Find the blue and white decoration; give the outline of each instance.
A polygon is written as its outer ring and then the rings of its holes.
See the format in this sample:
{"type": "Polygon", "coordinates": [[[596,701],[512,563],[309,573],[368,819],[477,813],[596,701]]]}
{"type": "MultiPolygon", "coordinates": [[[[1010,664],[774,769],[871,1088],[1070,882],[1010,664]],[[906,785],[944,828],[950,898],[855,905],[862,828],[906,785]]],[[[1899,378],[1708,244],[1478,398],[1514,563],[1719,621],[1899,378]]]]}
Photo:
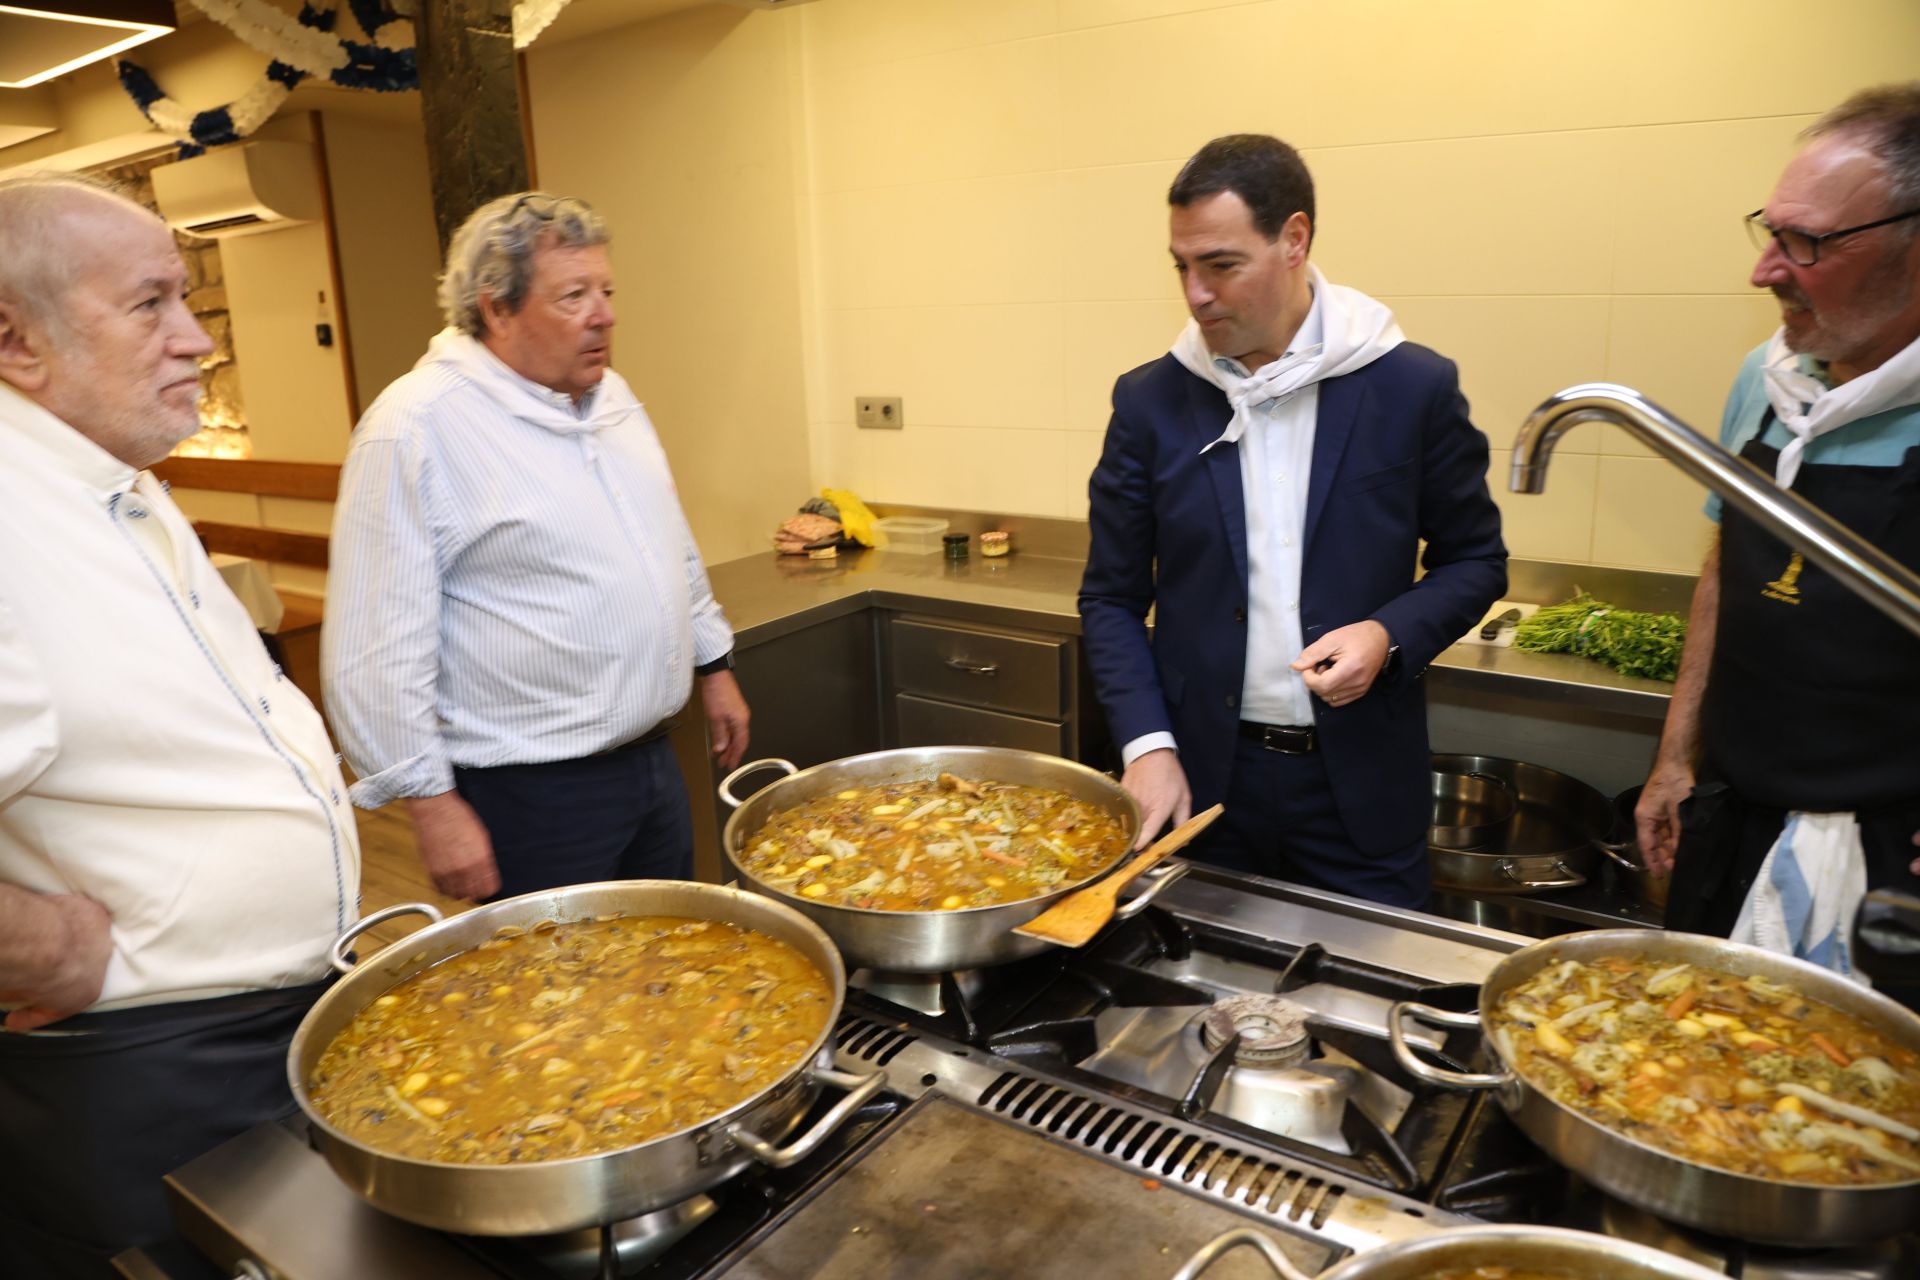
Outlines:
{"type": "MultiPolygon", "coordinates": [[[[260,0],[191,0],[197,7],[253,48],[271,57],[261,82],[228,105],[195,112],[168,98],[145,69],[125,58],[116,62],[120,81],[152,126],[178,140],[183,155],[196,155],[211,147],[237,142],[253,133],[283,105],[291,89],[309,76],[319,76],[343,87],[388,92],[417,88],[418,76],[414,50],[342,39],[332,34],[337,17],[334,0],[307,0],[296,19],[260,0]]],[[[377,39],[379,30],[400,17],[377,0],[348,0],[356,20],[370,39],[377,39]]]]}

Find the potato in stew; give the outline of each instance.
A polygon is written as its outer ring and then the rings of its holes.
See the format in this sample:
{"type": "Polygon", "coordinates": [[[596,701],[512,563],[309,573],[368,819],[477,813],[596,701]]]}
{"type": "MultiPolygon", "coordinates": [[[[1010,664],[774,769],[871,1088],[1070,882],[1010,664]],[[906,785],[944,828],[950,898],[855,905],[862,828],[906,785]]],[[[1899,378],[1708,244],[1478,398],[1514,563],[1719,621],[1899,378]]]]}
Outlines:
{"type": "Polygon", "coordinates": [[[1490,1030],[1505,1059],[1552,1099],[1605,1126],[1684,1158],[1732,1172],[1780,1180],[1845,1185],[1897,1182],[1920,1177],[1920,1059],[1864,1021],[1759,975],[1743,977],[1702,967],[1619,956],[1551,965],[1501,996],[1490,1030]]]}
{"type": "Polygon", "coordinates": [[[739,859],[743,869],[766,886],[797,896],[839,905],[897,911],[951,910],[1021,901],[1088,878],[1116,863],[1131,844],[1123,824],[1101,806],[1055,791],[1014,783],[970,782],[944,773],[936,780],[905,782],[841,791],[777,813],[748,842],[739,859]]]}
{"type": "Polygon", "coordinates": [[[492,939],[404,980],[359,1012],[325,1049],[309,1078],[309,1098],[319,1114],[345,1135],[383,1152],[430,1161],[483,1164],[519,1163],[602,1153],[694,1126],[777,1083],[793,1069],[824,1028],[833,1002],[827,979],[796,949],[769,936],[720,922],[667,917],[625,917],[500,930],[492,939]]]}

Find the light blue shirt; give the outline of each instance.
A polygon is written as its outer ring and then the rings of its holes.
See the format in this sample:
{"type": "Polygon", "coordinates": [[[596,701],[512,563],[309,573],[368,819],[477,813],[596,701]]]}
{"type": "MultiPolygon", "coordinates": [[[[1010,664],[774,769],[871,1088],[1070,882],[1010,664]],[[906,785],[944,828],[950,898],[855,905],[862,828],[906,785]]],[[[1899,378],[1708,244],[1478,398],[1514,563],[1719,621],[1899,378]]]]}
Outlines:
{"type": "MultiPolygon", "coordinates": [[[[1802,464],[1893,466],[1902,464],[1909,449],[1920,444],[1920,403],[1876,413],[1813,438],[1806,447],[1802,464]]],[[[1783,424],[1766,418],[1770,405],[1762,372],[1767,348],[1764,343],[1749,354],[1736,377],[1724,409],[1720,435],[1721,444],[1735,455],[1758,436],[1760,444],[1783,449],[1793,436],[1783,424]],[[1766,432],[1761,435],[1761,422],[1767,421],[1766,432]]],[[[1715,523],[1721,519],[1722,501],[1719,494],[1710,494],[1703,510],[1715,523]]],[[[1819,364],[1804,356],[1800,365],[1805,372],[1825,379],[1819,364]]]]}
{"type": "Polygon", "coordinates": [[[729,652],[733,635],[711,591],[654,428],[624,380],[610,370],[582,403],[518,376],[472,338],[448,331],[436,338],[425,359],[378,398],[357,428],[344,471],[333,531],[322,662],[327,710],[340,745],[359,777],[351,797],[361,807],[452,790],[452,769],[575,759],[630,741],[678,711],[690,696],[693,668],[729,652]]]}

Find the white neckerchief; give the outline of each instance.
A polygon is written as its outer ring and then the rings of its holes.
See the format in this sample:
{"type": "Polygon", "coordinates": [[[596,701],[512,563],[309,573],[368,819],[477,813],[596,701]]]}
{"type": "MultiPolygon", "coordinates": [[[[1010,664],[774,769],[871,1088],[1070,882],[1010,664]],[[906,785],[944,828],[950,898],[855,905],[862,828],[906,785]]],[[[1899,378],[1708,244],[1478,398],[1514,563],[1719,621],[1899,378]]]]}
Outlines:
{"type": "Polygon", "coordinates": [[[1285,353],[1278,359],[1244,377],[1222,366],[1207,346],[1197,321],[1190,319],[1174,343],[1170,353],[1190,372],[1221,389],[1235,412],[1223,434],[1203,448],[1203,453],[1220,443],[1237,443],[1252,425],[1254,409],[1274,401],[1283,401],[1309,385],[1350,373],[1369,364],[1405,340],[1389,308],[1355,289],[1329,284],[1315,265],[1307,264],[1315,302],[1322,314],[1322,341],[1285,353]]]}
{"type": "Polygon", "coordinates": [[[1920,339],[1912,342],[1879,367],[1834,388],[1801,369],[1800,357],[1787,348],[1782,328],[1768,343],[1763,369],[1764,387],[1779,422],[1794,436],[1780,453],[1774,477],[1778,486],[1791,488],[1809,442],[1830,431],[1892,408],[1920,401],[1920,339]]]}

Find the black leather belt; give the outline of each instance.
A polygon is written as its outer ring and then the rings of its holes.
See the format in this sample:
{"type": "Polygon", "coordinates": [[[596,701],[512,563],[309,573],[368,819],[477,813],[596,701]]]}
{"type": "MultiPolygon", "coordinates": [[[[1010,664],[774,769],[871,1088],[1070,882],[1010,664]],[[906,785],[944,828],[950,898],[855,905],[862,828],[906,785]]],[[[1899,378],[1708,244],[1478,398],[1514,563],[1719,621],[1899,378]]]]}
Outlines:
{"type": "Polygon", "coordinates": [[[639,736],[617,745],[592,753],[592,757],[607,756],[631,750],[652,743],[669,735],[677,726],[677,719],[669,717],[639,736]]]}
{"type": "Polygon", "coordinates": [[[1280,726],[1241,721],[1238,727],[1241,736],[1257,742],[1266,750],[1292,755],[1310,754],[1317,750],[1316,726],[1280,726]]]}

